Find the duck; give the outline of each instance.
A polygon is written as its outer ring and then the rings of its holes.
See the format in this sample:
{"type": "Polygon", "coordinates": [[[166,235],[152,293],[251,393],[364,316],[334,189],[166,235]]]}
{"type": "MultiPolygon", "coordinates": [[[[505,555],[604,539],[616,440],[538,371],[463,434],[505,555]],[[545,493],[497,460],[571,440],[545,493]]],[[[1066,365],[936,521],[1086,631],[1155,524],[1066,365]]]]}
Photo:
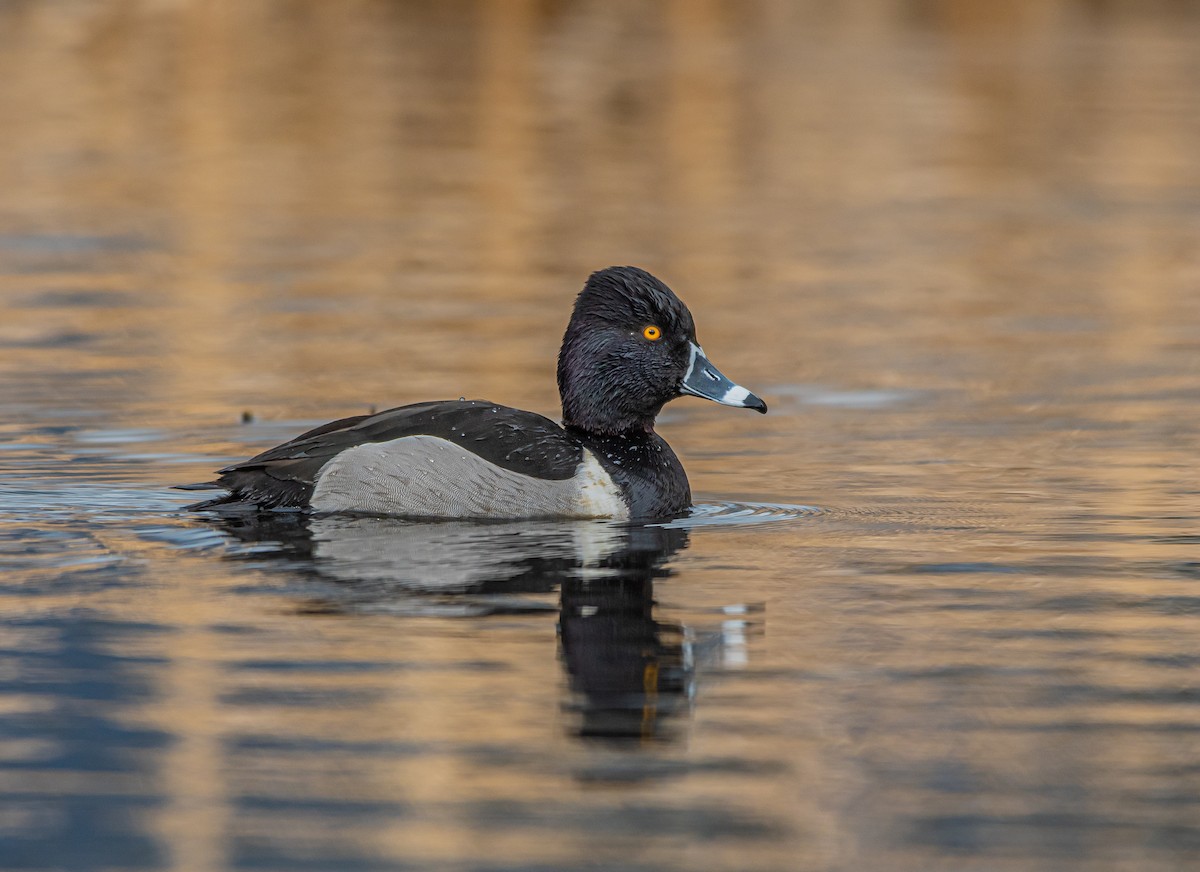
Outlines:
{"type": "Polygon", "coordinates": [[[691,311],[664,282],[637,266],[615,266],[593,272],[576,298],[556,364],[562,412],[561,425],[539,414],[482,400],[441,400],[417,403],[327,423],[241,462],[219,469],[215,481],[176,486],[185,490],[223,489],[224,494],[184,507],[190,511],[344,513],[426,519],[568,519],[601,518],[632,521],[678,517],[692,508],[690,484],[679,458],[654,427],[663,405],[685,395],[766,414],[765,401],[721,373],[701,349],[691,311]]]}

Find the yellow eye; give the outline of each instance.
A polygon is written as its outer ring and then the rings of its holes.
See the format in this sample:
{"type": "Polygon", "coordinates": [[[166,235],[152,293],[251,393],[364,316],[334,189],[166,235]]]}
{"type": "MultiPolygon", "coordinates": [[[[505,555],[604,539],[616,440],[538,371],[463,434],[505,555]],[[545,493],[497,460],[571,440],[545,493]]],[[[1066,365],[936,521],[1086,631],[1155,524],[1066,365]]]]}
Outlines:
{"type": "Polygon", "coordinates": [[[662,337],[662,331],[658,326],[650,325],[643,329],[642,333],[645,338],[652,341],[656,341],[662,337]]]}

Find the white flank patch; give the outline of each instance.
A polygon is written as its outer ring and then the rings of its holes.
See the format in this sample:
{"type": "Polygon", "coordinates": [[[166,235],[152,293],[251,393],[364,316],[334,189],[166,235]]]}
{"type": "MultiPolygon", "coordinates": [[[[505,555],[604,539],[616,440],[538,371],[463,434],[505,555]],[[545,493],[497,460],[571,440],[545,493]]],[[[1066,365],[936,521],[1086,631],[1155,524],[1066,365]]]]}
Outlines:
{"type": "Polygon", "coordinates": [[[628,518],[628,508],[617,486],[592,453],[587,451],[574,477],[564,480],[541,479],[502,468],[450,441],[433,436],[417,435],[380,443],[366,443],[343,451],[320,470],[310,504],[319,512],[347,512],[433,518],[628,518]]]}
{"type": "Polygon", "coordinates": [[[582,517],[607,518],[623,519],[628,517],[629,511],[618,487],[592,452],[584,449],[584,460],[573,480],[579,482],[580,497],[579,506],[582,517]]]}

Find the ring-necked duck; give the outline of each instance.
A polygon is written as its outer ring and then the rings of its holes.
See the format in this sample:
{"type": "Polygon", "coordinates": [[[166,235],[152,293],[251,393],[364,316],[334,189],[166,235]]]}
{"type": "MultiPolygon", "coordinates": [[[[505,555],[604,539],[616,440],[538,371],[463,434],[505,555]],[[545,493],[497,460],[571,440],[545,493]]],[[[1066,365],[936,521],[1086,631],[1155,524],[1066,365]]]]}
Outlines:
{"type": "Polygon", "coordinates": [[[592,274],[578,297],[559,354],[557,376],[562,403],[563,427],[538,414],[477,400],[426,402],[331,422],[247,460],[220,470],[216,482],[182,486],[186,489],[224,488],[228,494],[187,507],[222,511],[262,509],[302,510],[445,518],[532,518],[536,517],[645,519],[676,515],[691,507],[690,489],[685,472],[670,446],[654,430],[654,419],[666,402],[685,394],[766,413],[764,400],[726,378],[711,364],[697,342],[692,314],[665,284],[639,267],[612,267],[592,274]]]}

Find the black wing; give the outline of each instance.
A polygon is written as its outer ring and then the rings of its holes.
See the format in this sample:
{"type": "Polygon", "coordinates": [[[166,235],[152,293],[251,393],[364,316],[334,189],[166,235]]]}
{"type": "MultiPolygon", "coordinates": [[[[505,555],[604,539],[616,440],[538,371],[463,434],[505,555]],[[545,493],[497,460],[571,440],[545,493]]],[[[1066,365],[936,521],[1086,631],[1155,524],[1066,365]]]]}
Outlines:
{"type": "Polygon", "coordinates": [[[561,480],[573,477],[582,459],[582,446],[557,424],[539,414],[477,400],[430,401],[396,408],[374,414],[347,418],[325,424],[243,462],[221,469],[213,486],[227,489],[227,495],[186,507],[190,510],[221,507],[298,508],[308,507],[320,469],[341,451],[365,443],[384,442],[413,435],[430,435],[446,439],[505,469],[542,479],[561,480]]]}

